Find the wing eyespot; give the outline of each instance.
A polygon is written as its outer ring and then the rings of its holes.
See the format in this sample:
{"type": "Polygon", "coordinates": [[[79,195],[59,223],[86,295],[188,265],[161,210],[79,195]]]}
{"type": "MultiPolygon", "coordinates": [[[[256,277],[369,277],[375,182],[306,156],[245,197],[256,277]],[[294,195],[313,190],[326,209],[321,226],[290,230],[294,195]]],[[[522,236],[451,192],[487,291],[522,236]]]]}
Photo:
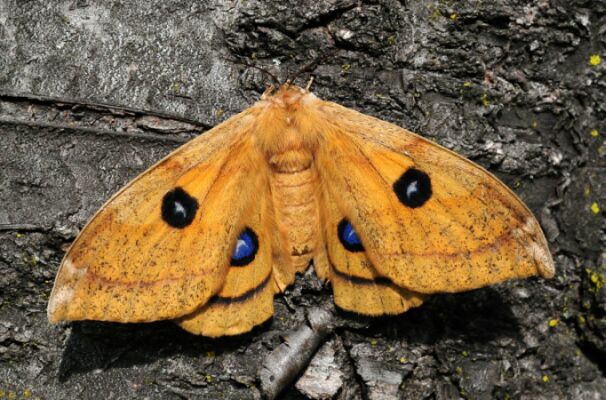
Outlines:
{"type": "Polygon", "coordinates": [[[161,212],[162,210],[162,219],[170,226],[181,229],[184,228],[192,223],[198,210],[198,201],[180,187],[176,187],[175,189],[166,193],[163,198],[161,212]]]}
{"type": "Polygon", "coordinates": [[[351,252],[356,252],[365,251],[360,238],[357,233],[351,224],[347,219],[342,219],[338,225],[337,230],[338,237],[341,243],[345,249],[351,252]]]}
{"type": "Polygon", "coordinates": [[[244,266],[250,264],[254,260],[259,248],[258,238],[255,232],[250,228],[246,227],[240,235],[237,241],[231,257],[231,266],[244,266]]]}
{"type": "Polygon", "coordinates": [[[393,189],[400,202],[404,205],[411,208],[416,208],[425,204],[432,197],[432,187],[430,177],[424,172],[415,168],[411,168],[404,172],[400,177],[393,185],[393,189]]]}

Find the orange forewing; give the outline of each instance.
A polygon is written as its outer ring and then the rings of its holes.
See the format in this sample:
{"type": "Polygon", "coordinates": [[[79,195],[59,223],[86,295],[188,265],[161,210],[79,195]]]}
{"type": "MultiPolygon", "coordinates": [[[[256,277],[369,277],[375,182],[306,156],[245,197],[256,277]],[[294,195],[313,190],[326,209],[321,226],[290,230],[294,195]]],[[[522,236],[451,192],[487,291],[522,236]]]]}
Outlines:
{"type": "Polygon", "coordinates": [[[322,179],[348,190],[334,199],[358,229],[366,248],[366,253],[379,273],[403,288],[422,293],[454,292],[472,289],[509,279],[540,275],[550,278],[554,272],[554,266],[543,234],[536,220],[526,206],[501,182],[482,168],[443,148],[393,125],[330,103],[322,108],[322,112],[333,117],[334,124],[318,154],[322,179]],[[407,207],[400,202],[394,192],[394,184],[408,169],[417,169],[425,172],[431,179],[432,195],[420,208],[407,207]]]}
{"type": "Polygon", "coordinates": [[[254,198],[241,194],[241,185],[257,183],[250,176],[257,161],[250,158],[256,154],[246,150],[251,140],[240,135],[248,124],[244,115],[205,137],[200,137],[184,146],[143,174],[106,203],[80,234],[66,255],[58,273],[49,303],[48,312],[50,321],[89,319],[126,322],[147,321],[175,318],[192,312],[221,290],[226,276],[230,252],[236,237],[242,215],[254,198]],[[176,187],[181,187],[199,201],[199,208],[191,225],[177,230],[163,222],[161,214],[163,196],[176,187]],[[231,198],[231,207],[226,209],[223,195],[231,198]],[[234,149],[240,150],[238,158],[231,153],[234,149]]]}

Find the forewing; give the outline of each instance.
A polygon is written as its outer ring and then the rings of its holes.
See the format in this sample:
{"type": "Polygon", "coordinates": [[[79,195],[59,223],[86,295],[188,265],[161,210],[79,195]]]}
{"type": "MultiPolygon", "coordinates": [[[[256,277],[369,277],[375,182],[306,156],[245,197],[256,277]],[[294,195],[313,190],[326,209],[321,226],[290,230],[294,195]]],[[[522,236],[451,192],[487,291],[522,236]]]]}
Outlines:
{"type": "Polygon", "coordinates": [[[247,135],[252,121],[245,112],[181,147],[132,182],[106,203],[82,231],[66,255],[58,273],[49,302],[48,313],[50,321],[91,319],[125,322],[146,321],[176,318],[193,312],[221,290],[228,272],[230,256],[241,229],[244,214],[254,200],[254,189],[266,179],[258,163],[263,162],[247,135]]]}
{"type": "Polygon", "coordinates": [[[322,118],[326,122],[323,139],[317,154],[322,183],[332,188],[335,203],[359,234],[366,255],[377,272],[401,287],[418,293],[453,292],[471,289],[508,279],[539,275],[550,277],[554,272],[553,263],[543,233],[531,212],[504,184],[479,166],[439,146],[396,126],[331,103],[325,103],[321,108],[322,118]]]}

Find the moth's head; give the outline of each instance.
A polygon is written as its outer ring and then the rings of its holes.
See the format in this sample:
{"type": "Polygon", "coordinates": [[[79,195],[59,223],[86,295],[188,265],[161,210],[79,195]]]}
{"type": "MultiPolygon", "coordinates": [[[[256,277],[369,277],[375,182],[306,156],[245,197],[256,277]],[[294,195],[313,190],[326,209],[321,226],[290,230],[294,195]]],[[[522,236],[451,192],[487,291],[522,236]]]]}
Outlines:
{"type": "Polygon", "coordinates": [[[278,90],[275,90],[274,86],[270,86],[263,94],[261,97],[261,101],[268,101],[272,106],[276,106],[288,110],[293,110],[302,104],[306,104],[315,99],[317,99],[317,97],[307,89],[294,85],[289,82],[287,82],[279,86],[278,90]]]}
{"type": "Polygon", "coordinates": [[[317,145],[319,132],[317,127],[321,124],[318,119],[318,107],[322,102],[312,93],[305,89],[287,82],[275,90],[272,86],[262,95],[261,99],[253,109],[256,116],[255,122],[258,142],[265,153],[270,156],[297,149],[305,149],[309,151],[317,145]]]}

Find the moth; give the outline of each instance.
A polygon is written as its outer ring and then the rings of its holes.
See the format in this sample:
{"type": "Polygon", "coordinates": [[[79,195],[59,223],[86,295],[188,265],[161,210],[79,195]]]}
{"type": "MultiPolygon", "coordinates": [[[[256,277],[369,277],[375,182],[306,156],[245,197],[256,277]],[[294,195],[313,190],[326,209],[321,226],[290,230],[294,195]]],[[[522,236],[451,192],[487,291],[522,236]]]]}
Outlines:
{"type": "Polygon", "coordinates": [[[245,333],[273,316],[273,296],[285,290],[312,262],[319,279],[330,282],[337,307],[368,316],[399,314],[420,305],[429,294],[466,291],[510,279],[538,275],[548,278],[556,271],[543,232],[531,212],[509,188],[480,166],[407,130],[319,98],[307,90],[288,83],[275,90],[269,88],[256,104],[177,149],[124,187],[101,208],[76,238],[61,264],[48,305],[48,319],[53,323],[64,320],[96,320],[124,322],[142,322],[171,319],[191,333],[215,337],[245,333]]]}

